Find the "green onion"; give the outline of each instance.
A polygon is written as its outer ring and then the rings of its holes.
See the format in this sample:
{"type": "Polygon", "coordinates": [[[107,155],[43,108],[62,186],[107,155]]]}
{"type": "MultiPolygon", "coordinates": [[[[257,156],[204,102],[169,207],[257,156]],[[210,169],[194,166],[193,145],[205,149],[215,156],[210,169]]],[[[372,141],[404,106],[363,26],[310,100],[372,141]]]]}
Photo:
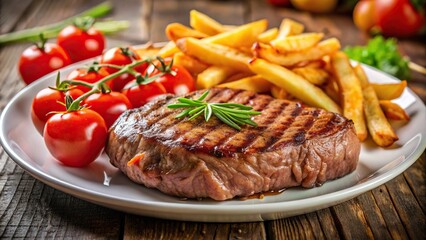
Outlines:
{"type": "MultiPolygon", "coordinates": [[[[47,38],[52,38],[56,37],[59,32],[65,27],[73,23],[77,18],[84,17],[91,17],[96,18],[104,16],[112,10],[112,5],[108,2],[104,2],[90,9],[72,17],[66,19],[57,23],[46,25],[14,32],[0,35],[0,46],[11,43],[22,42],[33,42],[38,40],[41,33],[47,38]]],[[[112,33],[118,31],[128,28],[129,24],[127,21],[105,21],[101,22],[97,22],[94,24],[94,28],[106,34],[112,33]]]]}

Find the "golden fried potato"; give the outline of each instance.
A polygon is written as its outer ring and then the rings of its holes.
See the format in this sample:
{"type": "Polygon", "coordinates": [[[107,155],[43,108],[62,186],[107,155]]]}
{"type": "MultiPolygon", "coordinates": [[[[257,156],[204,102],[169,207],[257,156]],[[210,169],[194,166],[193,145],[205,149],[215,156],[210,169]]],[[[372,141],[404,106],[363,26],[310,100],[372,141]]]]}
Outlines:
{"type": "Polygon", "coordinates": [[[208,35],[198,31],[190,28],[182,24],[178,23],[170,23],[166,28],[165,32],[168,39],[175,42],[176,41],[181,38],[188,37],[198,38],[199,39],[203,38],[208,37],[208,35]]]}
{"type": "Polygon", "coordinates": [[[321,85],[325,83],[330,77],[329,73],[323,69],[319,68],[307,67],[303,67],[299,68],[295,68],[291,70],[313,84],[317,85],[321,85]]]}
{"type": "Polygon", "coordinates": [[[372,137],[373,141],[380,146],[385,147],[392,145],[398,138],[395,133],[393,129],[386,118],[382,110],[377,97],[376,93],[373,88],[370,84],[368,78],[365,73],[361,66],[362,65],[357,64],[354,68],[355,73],[359,80],[362,88],[363,93],[364,107],[364,111],[367,125],[369,132],[372,137]]]}
{"type": "Polygon", "coordinates": [[[228,31],[203,39],[203,41],[210,43],[214,43],[236,48],[241,47],[251,47],[257,39],[258,35],[262,33],[266,30],[268,25],[268,21],[264,19],[252,22],[240,26],[228,31]]]}
{"type": "Polygon", "coordinates": [[[271,41],[270,43],[277,51],[281,53],[292,52],[302,51],[315,46],[323,38],[324,34],[322,33],[305,33],[303,34],[295,35],[280,39],[280,38],[271,41]]]}
{"type": "Polygon", "coordinates": [[[247,72],[251,71],[248,66],[248,62],[252,59],[247,55],[233,48],[217,44],[209,43],[204,42],[200,40],[192,38],[185,38],[177,41],[176,46],[184,53],[200,60],[204,62],[209,64],[227,67],[240,71],[247,72]]]}
{"type": "Polygon", "coordinates": [[[333,73],[338,84],[340,89],[343,108],[343,115],[349,119],[353,120],[358,138],[362,141],[366,140],[367,134],[367,130],[364,116],[363,95],[360,81],[356,75],[350,63],[348,58],[345,53],[341,52],[335,52],[331,57],[331,65],[333,73]]]}
{"type": "Polygon", "coordinates": [[[196,30],[210,36],[215,35],[219,33],[226,32],[227,28],[212,18],[208,16],[207,15],[195,10],[191,10],[190,13],[190,26],[196,30]]]}
{"type": "Polygon", "coordinates": [[[340,49],[340,42],[335,38],[329,38],[331,39],[324,40],[319,43],[314,47],[308,49],[304,51],[298,52],[280,53],[270,46],[262,43],[258,43],[254,46],[253,51],[254,56],[267,60],[270,62],[287,67],[290,67],[302,62],[319,60],[326,55],[332,54],[340,49]]]}
{"type": "Polygon", "coordinates": [[[281,22],[278,34],[277,39],[283,39],[289,36],[301,34],[304,30],[304,25],[293,20],[286,18],[281,22]]]}
{"type": "Polygon", "coordinates": [[[257,58],[250,61],[250,69],[255,73],[261,76],[272,83],[282,88],[295,97],[299,99],[312,106],[319,107],[333,112],[340,113],[341,111],[340,107],[319,88],[309,82],[300,76],[296,74],[290,70],[284,67],[266,61],[262,59],[257,58]]]}
{"type": "Polygon", "coordinates": [[[193,76],[197,75],[202,72],[209,67],[209,65],[202,62],[197,59],[196,59],[181,52],[177,52],[173,57],[174,61],[174,64],[182,66],[188,70],[193,76]]]}
{"type": "Polygon", "coordinates": [[[230,82],[224,83],[217,86],[218,87],[240,89],[257,92],[258,93],[262,93],[267,92],[271,90],[272,84],[268,81],[266,80],[262,77],[258,75],[254,75],[230,82]]]}
{"type": "Polygon", "coordinates": [[[380,106],[384,113],[387,118],[391,120],[396,120],[409,121],[410,119],[409,115],[406,112],[406,111],[397,104],[392,102],[388,100],[379,100],[380,106]]]}
{"type": "Polygon", "coordinates": [[[291,100],[293,98],[287,91],[282,88],[272,84],[271,90],[271,94],[274,98],[279,99],[284,99],[291,100]]]}
{"type": "Polygon", "coordinates": [[[391,83],[379,84],[373,83],[371,84],[376,92],[377,95],[380,100],[390,100],[395,99],[401,96],[403,92],[407,85],[407,83],[405,80],[398,83],[391,83]]]}
{"type": "Polygon", "coordinates": [[[277,38],[279,32],[278,28],[272,28],[258,35],[257,40],[259,42],[267,44],[268,43],[273,40],[277,38]]]}
{"type": "Polygon", "coordinates": [[[197,88],[200,89],[204,89],[213,87],[223,82],[232,75],[235,74],[235,70],[231,68],[222,66],[218,66],[214,65],[207,68],[202,72],[198,74],[197,79],[197,88]]]}

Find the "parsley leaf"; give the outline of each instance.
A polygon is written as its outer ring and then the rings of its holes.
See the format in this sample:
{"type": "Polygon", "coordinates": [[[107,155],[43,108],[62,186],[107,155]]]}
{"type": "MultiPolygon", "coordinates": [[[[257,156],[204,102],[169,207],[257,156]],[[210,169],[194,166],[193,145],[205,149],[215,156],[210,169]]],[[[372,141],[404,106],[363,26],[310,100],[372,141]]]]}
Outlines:
{"type": "Polygon", "coordinates": [[[393,38],[386,39],[379,35],[369,40],[366,46],[360,46],[346,47],[344,50],[347,55],[352,59],[374,67],[379,69],[400,79],[405,80],[411,79],[410,78],[409,59],[402,57],[398,50],[397,40],[393,38]]]}

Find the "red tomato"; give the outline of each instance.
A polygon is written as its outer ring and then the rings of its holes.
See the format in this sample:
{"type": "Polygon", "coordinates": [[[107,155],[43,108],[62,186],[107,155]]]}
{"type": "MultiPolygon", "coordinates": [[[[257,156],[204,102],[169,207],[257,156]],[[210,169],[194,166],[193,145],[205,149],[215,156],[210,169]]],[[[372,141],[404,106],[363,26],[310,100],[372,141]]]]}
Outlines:
{"type": "Polygon", "coordinates": [[[18,65],[19,71],[22,78],[26,84],[30,84],[30,83],[47,74],[55,70],[63,67],[69,65],[71,61],[67,53],[61,47],[56,44],[49,43],[45,43],[40,46],[35,45],[28,48],[21,54],[18,65]]]}
{"type": "MultiPolygon", "coordinates": [[[[134,49],[130,47],[126,48],[121,48],[117,47],[109,50],[104,53],[101,58],[100,63],[103,64],[111,64],[121,66],[129,64],[136,60],[141,60],[141,59],[134,49]]],[[[114,91],[121,91],[128,82],[129,82],[136,78],[131,74],[125,73],[111,80],[111,89],[114,91]]],[[[134,70],[142,74],[144,73],[149,63],[144,63],[134,68],[134,70]]],[[[114,73],[118,71],[118,69],[110,68],[107,67],[106,69],[110,74],[114,73]]]]}
{"type": "Polygon", "coordinates": [[[89,108],[94,111],[95,111],[101,115],[105,121],[107,128],[109,128],[122,113],[127,110],[132,108],[131,104],[127,97],[123,94],[118,92],[110,92],[108,93],[99,93],[93,94],[84,100],[84,104],[89,108]]]}
{"type": "Polygon", "coordinates": [[[89,28],[89,29],[85,31],[73,25],[71,25],[64,28],[59,34],[57,38],[57,42],[69,55],[72,61],[72,62],[76,62],[93,57],[101,55],[104,49],[105,45],[105,39],[102,33],[93,28],[89,28]]]}
{"type": "Polygon", "coordinates": [[[92,110],[88,109],[84,109],[80,110],[56,114],[51,117],[47,122],[44,131],[44,141],[50,153],[58,160],[67,166],[76,167],[83,167],[94,161],[100,154],[105,145],[107,137],[107,128],[103,119],[99,114],[92,110]]]}
{"type": "Polygon", "coordinates": [[[145,104],[153,98],[160,95],[167,93],[166,90],[163,85],[157,82],[153,82],[146,85],[136,85],[136,83],[137,82],[133,81],[128,83],[125,87],[122,92],[129,100],[134,108],[137,108],[145,104]]]}
{"type": "MultiPolygon", "coordinates": [[[[195,81],[192,76],[188,71],[188,70],[181,66],[173,64],[170,69],[173,73],[167,73],[155,80],[162,84],[165,88],[168,93],[180,95],[190,92],[195,90],[195,81]]],[[[147,70],[148,74],[152,76],[159,74],[161,74],[161,71],[151,65],[147,70]]],[[[165,63],[170,65],[170,60],[166,58],[165,63]]]]}
{"type": "MultiPolygon", "coordinates": [[[[109,75],[109,73],[103,68],[101,68],[97,71],[93,70],[89,70],[86,68],[79,68],[74,70],[68,75],[67,79],[72,80],[78,80],[83,81],[89,83],[94,83],[109,75]]],[[[87,92],[91,90],[90,88],[83,86],[78,86],[76,87],[84,92],[87,92]]],[[[110,82],[109,80],[106,84],[111,87],[110,82]]]]}
{"type": "Polygon", "coordinates": [[[55,114],[48,114],[54,112],[59,112],[66,111],[66,107],[59,102],[64,103],[66,94],[70,95],[74,100],[83,94],[82,90],[76,89],[72,89],[65,93],[65,92],[48,88],[46,88],[39,91],[32,101],[32,108],[31,113],[32,121],[34,125],[39,132],[39,133],[43,134],[43,130],[46,123],[49,118],[55,114]]]}
{"type": "Polygon", "coordinates": [[[415,35],[420,30],[424,23],[424,16],[421,12],[416,10],[410,2],[409,0],[375,0],[377,23],[378,27],[380,28],[383,34],[387,36],[402,37],[406,37],[415,35]]]}
{"type": "Polygon", "coordinates": [[[266,1],[272,5],[279,6],[290,6],[291,4],[290,5],[290,0],[268,0],[266,1]]]}
{"type": "Polygon", "coordinates": [[[354,9],[353,15],[353,19],[355,24],[358,28],[359,29],[364,31],[368,31],[373,27],[374,27],[376,23],[375,10],[375,1],[373,0],[362,0],[357,3],[354,9]]]}

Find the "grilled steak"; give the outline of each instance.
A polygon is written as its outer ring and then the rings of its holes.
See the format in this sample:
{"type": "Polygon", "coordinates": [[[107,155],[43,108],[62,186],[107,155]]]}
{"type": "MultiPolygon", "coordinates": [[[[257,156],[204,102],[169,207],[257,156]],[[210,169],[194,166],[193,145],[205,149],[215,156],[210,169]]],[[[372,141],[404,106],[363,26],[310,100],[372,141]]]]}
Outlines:
{"type": "MultiPolygon", "coordinates": [[[[177,102],[173,95],[164,95],[140,108],[127,111],[117,120],[110,130],[106,150],[112,164],[117,167],[132,180],[151,188],[156,188],[165,193],[176,196],[188,198],[202,198],[207,197],[217,200],[225,200],[240,196],[249,196],[259,192],[275,191],[294,186],[309,188],[319,185],[329,180],[344,176],[356,168],[360,151],[360,144],[351,121],[338,114],[319,109],[307,107],[295,102],[275,99],[269,96],[241,90],[215,88],[211,90],[206,100],[210,102],[231,102],[254,106],[254,110],[262,111],[262,114],[252,117],[259,127],[243,126],[241,131],[235,130],[213,116],[207,123],[202,116],[192,120],[174,118],[181,110],[168,109],[166,105],[177,102]],[[132,159],[133,165],[127,164],[132,159]]],[[[185,97],[199,97],[203,91],[195,91],[185,97]]]]}

